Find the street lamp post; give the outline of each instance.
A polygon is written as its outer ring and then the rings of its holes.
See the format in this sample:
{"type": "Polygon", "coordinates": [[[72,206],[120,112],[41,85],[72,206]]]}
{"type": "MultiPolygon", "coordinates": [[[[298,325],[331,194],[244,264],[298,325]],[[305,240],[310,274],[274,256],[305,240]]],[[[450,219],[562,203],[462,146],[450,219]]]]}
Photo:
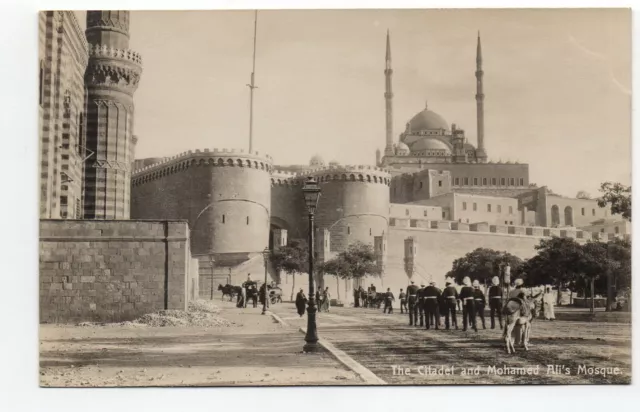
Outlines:
{"type": "Polygon", "coordinates": [[[263,306],[262,315],[265,315],[267,310],[268,303],[267,302],[268,298],[267,283],[267,274],[268,270],[267,265],[270,253],[270,251],[268,247],[266,247],[263,251],[264,264],[265,268],[264,287],[263,306]]]}
{"type": "Polygon", "coordinates": [[[305,339],[306,343],[303,348],[304,352],[313,352],[318,351],[319,347],[317,343],[318,339],[316,320],[316,314],[317,310],[315,296],[313,271],[314,269],[314,217],[320,195],[321,190],[316,179],[312,177],[308,177],[302,189],[306,205],[308,209],[309,225],[308,231],[309,253],[308,259],[309,261],[309,283],[308,316],[307,329],[305,339]]]}

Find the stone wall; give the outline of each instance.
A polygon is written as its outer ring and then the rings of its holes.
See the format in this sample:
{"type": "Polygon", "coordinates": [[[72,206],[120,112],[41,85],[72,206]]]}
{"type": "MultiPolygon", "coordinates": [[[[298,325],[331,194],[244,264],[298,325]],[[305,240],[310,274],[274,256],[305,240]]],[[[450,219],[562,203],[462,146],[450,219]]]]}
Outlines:
{"type": "Polygon", "coordinates": [[[268,245],[271,198],[271,159],[256,152],[249,153],[225,149],[206,149],[182,153],[136,171],[132,180],[132,193],[131,216],[137,219],[187,219],[192,232],[192,250],[195,255],[210,254],[217,255],[244,252],[260,252],[268,245]]]}
{"type": "Polygon", "coordinates": [[[178,221],[89,221],[67,220],[40,220],[40,322],[45,323],[58,323],[88,321],[98,321],[113,322],[130,320],[147,313],[163,309],[176,309],[187,310],[189,277],[193,276],[189,244],[189,234],[186,222],[178,221]]]}

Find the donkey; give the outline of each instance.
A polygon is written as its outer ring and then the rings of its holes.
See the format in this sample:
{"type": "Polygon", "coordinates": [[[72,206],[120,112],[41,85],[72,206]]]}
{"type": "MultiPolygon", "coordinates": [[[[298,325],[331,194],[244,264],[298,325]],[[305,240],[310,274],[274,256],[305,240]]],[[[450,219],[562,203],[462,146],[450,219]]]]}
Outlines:
{"type": "Polygon", "coordinates": [[[515,353],[515,345],[514,341],[520,341],[527,352],[529,348],[529,341],[531,326],[531,322],[535,315],[536,309],[535,301],[521,294],[519,298],[511,298],[503,308],[503,313],[506,319],[503,338],[505,339],[506,350],[508,354],[515,353]]]}

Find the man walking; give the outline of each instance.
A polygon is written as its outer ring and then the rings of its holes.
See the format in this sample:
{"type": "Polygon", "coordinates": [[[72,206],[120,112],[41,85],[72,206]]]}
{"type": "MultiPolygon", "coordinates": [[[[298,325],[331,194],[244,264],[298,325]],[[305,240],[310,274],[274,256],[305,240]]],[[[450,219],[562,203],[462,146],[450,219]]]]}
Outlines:
{"type": "Polygon", "coordinates": [[[500,328],[501,329],[503,328],[502,315],[502,311],[503,293],[502,289],[499,285],[499,279],[497,275],[492,278],[492,285],[489,289],[489,301],[490,311],[491,329],[495,329],[495,315],[497,314],[499,322],[500,328]]]}
{"type": "Polygon", "coordinates": [[[446,286],[443,292],[443,296],[445,316],[445,325],[447,330],[451,329],[450,328],[450,315],[451,317],[451,322],[455,329],[458,329],[456,310],[458,295],[456,288],[452,285],[450,281],[446,281],[446,286]]]}
{"type": "Polygon", "coordinates": [[[486,305],[486,300],[484,294],[480,288],[480,284],[478,280],[474,280],[473,284],[474,290],[473,294],[475,303],[475,310],[477,314],[481,320],[483,329],[486,329],[485,322],[484,314],[484,310],[486,305]]]}
{"type": "Polygon", "coordinates": [[[399,298],[400,302],[400,306],[401,314],[402,314],[408,311],[407,306],[407,299],[406,295],[403,291],[403,289],[400,289],[399,298]]]}
{"type": "Polygon", "coordinates": [[[430,325],[435,325],[435,329],[438,330],[439,326],[440,319],[439,314],[438,302],[440,298],[440,291],[436,287],[436,282],[430,282],[430,285],[424,289],[423,296],[424,294],[424,305],[425,313],[426,329],[430,329],[430,325]]]}
{"type": "Polygon", "coordinates": [[[464,277],[463,282],[463,286],[460,292],[459,298],[462,302],[463,322],[463,331],[466,331],[468,326],[472,327],[477,333],[476,321],[475,316],[474,291],[471,285],[471,281],[469,277],[464,277]]]}
{"type": "Polygon", "coordinates": [[[387,313],[387,309],[389,314],[393,313],[392,312],[392,302],[396,300],[390,288],[388,288],[384,298],[384,304],[385,304],[384,308],[383,313],[387,313]]]}
{"type": "Polygon", "coordinates": [[[407,288],[408,309],[410,326],[417,324],[417,298],[418,288],[412,280],[410,284],[407,288]]]}

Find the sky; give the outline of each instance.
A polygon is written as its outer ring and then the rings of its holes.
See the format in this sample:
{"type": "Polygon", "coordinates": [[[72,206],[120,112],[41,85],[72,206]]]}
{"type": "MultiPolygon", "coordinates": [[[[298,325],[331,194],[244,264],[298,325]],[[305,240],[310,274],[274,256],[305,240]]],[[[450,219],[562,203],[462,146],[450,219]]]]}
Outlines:
{"type": "MultiPolygon", "coordinates": [[[[254,108],[254,149],[272,156],[275,164],[307,164],[313,154],[345,164],[374,164],[376,148],[385,149],[384,63],[386,30],[391,32],[393,74],[394,136],[396,141],[406,122],[428,104],[429,108],[464,130],[469,141],[476,145],[475,65],[476,37],[480,30],[483,50],[485,107],[485,143],[490,160],[529,163],[531,182],[549,186],[554,192],[572,197],[582,189],[596,196],[601,181],[631,182],[631,12],[623,9],[525,10],[458,10],[294,10],[259,11],[254,108]]],[[[139,137],[135,158],[175,155],[181,151],[209,148],[248,148],[249,110],[249,84],[252,62],[254,13],[250,11],[132,11],[130,47],[142,54],[144,67],[140,85],[135,95],[135,134],[139,137]]],[[[78,12],[83,27],[85,13],[78,12]]]]}

